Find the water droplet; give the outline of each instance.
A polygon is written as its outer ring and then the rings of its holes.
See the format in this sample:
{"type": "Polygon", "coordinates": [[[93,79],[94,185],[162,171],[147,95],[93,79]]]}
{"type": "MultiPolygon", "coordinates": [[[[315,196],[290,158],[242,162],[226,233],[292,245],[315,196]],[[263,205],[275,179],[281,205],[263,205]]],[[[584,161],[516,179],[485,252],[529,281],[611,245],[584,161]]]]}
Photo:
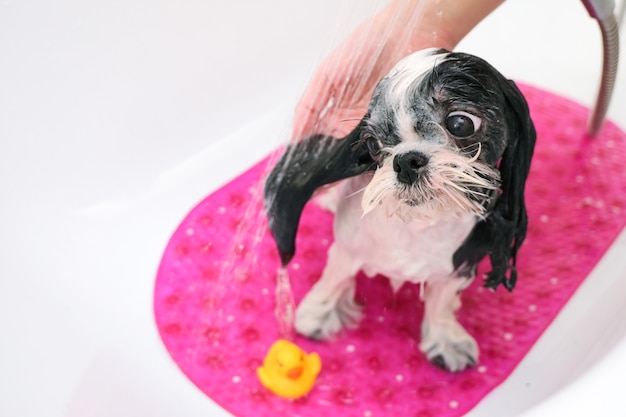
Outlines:
{"type": "Polygon", "coordinates": [[[281,337],[289,340],[293,338],[294,329],[293,325],[295,317],[295,301],[290,283],[290,279],[286,269],[282,267],[277,270],[275,296],[276,300],[275,315],[278,321],[279,330],[281,337]]]}

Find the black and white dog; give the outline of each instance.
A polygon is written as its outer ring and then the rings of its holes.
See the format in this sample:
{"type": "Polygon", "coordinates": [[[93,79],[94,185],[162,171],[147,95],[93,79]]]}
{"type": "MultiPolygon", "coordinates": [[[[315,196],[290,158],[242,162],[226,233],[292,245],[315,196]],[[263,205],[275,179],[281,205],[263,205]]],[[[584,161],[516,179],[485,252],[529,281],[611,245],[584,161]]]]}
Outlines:
{"type": "Polygon", "coordinates": [[[461,305],[459,295],[471,283],[480,260],[489,254],[492,271],[486,276],[485,286],[494,289],[500,284],[512,291],[516,281],[515,259],[527,231],[524,190],[535,142],[535,132],[526,101],[517,87],[486,62],[474,56],[430,48],[405,57],[375,88],[367,113],[353,132],[343,139],[316,136],[290,146],[265,183],[265,201],[270,228],[285,266],[295,253],[295,237],[302,209],[317,187],[346,178],[336,212],[334,227],[335,240],[329,251],[327,264],[320,279],[297,307],[295,325],[297,332],[309,337],[324,339],[358,322],[362,309],[354,302],[355,276],[360,269],[369,276],[383,274],[397,288],[405,282],[426,283],[423,295],[425,310],[422,326],[420,349],[432,363],[454,372],[476,364],[479,354],[477,343],[456,320],[455,312],[461,305]]]}

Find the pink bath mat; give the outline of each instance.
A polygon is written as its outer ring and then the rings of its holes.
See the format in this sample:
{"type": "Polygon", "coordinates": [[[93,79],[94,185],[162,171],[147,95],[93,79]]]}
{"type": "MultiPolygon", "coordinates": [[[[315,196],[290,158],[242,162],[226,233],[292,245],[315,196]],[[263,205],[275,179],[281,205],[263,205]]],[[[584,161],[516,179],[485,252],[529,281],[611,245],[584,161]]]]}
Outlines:
{"type": "MultiPolygon", "coordinates": [[[[358,279],[357,297],[365,306],[365,318],[357,329],[345,332],[330,342],[314,342],[298,336],[295,340],[304,350],[317,352],[322,360],[322,369],[314,389],[305,397],[292,402],[273,395],[259,383],[255,372],[271,344],[280,336],[276,318],[274,290],[279,259],[262,210],[262,181],[274,158],[268,158],[206,198],[185,217],[167,245],[157,276],[154,303],[156,322],[164,344],[177,365],[206,395],[235,416],[248,417],[299,416],[303,417],[458,416],[467,412],[510,374],[614,241],[626,223],[626,134],[608,122],[598,138],[590,139],[584,135],[588,110],[564,98],[527,86],[520,86],[529,103],[539,136],[526,193],[530,224],[528,237],[518,257],[519,280],[512,294],[500,288],[495,292],[483,289],[479,278],[463,294],[459,320],[480,344],[481,354],[477,367],[452,375],[429,364],[418,350],[422,306],[419,300],[419,287],[407,284],[395,295],[384,277],[358,279]]],[[[300,300],[321,273],[332,237],[332,215],[310,202],[303,213],[297,241],[298,252],[288,268],[296,301],[300,300]]]]}

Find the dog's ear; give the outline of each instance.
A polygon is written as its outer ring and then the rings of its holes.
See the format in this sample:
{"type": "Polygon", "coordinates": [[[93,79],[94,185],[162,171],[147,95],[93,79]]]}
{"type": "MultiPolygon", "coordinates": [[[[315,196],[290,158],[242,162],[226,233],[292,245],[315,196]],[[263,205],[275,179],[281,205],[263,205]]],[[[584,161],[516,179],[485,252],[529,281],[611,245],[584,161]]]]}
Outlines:
{"type": "Polygon", "coordinates": [[[536,133],[525,98],[515,84],[508,79],[502,86],[506,102],[508,118],[507,145],[498,165],[501,176],[501,191],[492,211],[486,219],[478,223],[470,235],[454,255],[454,263],[457,268],[464,264],[473,266],[489,252],[492,269],[484,283],[486,287],[494,289],[501,284],[510,291],[514,288],[517,279],[516,262],[516,255],[526,236],[528,221],[524,197],[525,184],[528,176],[536,139],[536,133]]]}
{"type": "Polygon", "coordinates": [[[364,124],[363,120],[349,135],[341,139],[319,135],[310,137],[301,142],[290,145],[267,178],[265,184],[265,207],[268,218],[268,225],[277,245],[282,264],[287,265],[295,253],[295,240],[302,210],[317,188],[350,177],[354,176],[377,167],[360,137],[364,124]]]}

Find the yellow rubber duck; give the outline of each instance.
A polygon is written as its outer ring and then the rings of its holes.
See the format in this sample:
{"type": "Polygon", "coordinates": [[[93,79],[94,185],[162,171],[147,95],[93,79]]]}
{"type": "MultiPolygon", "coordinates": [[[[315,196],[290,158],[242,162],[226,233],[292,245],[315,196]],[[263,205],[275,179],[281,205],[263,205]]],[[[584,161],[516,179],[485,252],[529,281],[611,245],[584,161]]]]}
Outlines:
{"type": "Polygon", "coordinates": [[[263,365],[257,368],[257,373],[260,380],[263,385],[275,394],[285,398],[292,399],[298,398],[307,394],[312,388],[321,369],[321,361],[319,355],[314,352],[308,355],[295,344],[281,338],[273,344],[269,350],[264,360],[263,365]]]}

